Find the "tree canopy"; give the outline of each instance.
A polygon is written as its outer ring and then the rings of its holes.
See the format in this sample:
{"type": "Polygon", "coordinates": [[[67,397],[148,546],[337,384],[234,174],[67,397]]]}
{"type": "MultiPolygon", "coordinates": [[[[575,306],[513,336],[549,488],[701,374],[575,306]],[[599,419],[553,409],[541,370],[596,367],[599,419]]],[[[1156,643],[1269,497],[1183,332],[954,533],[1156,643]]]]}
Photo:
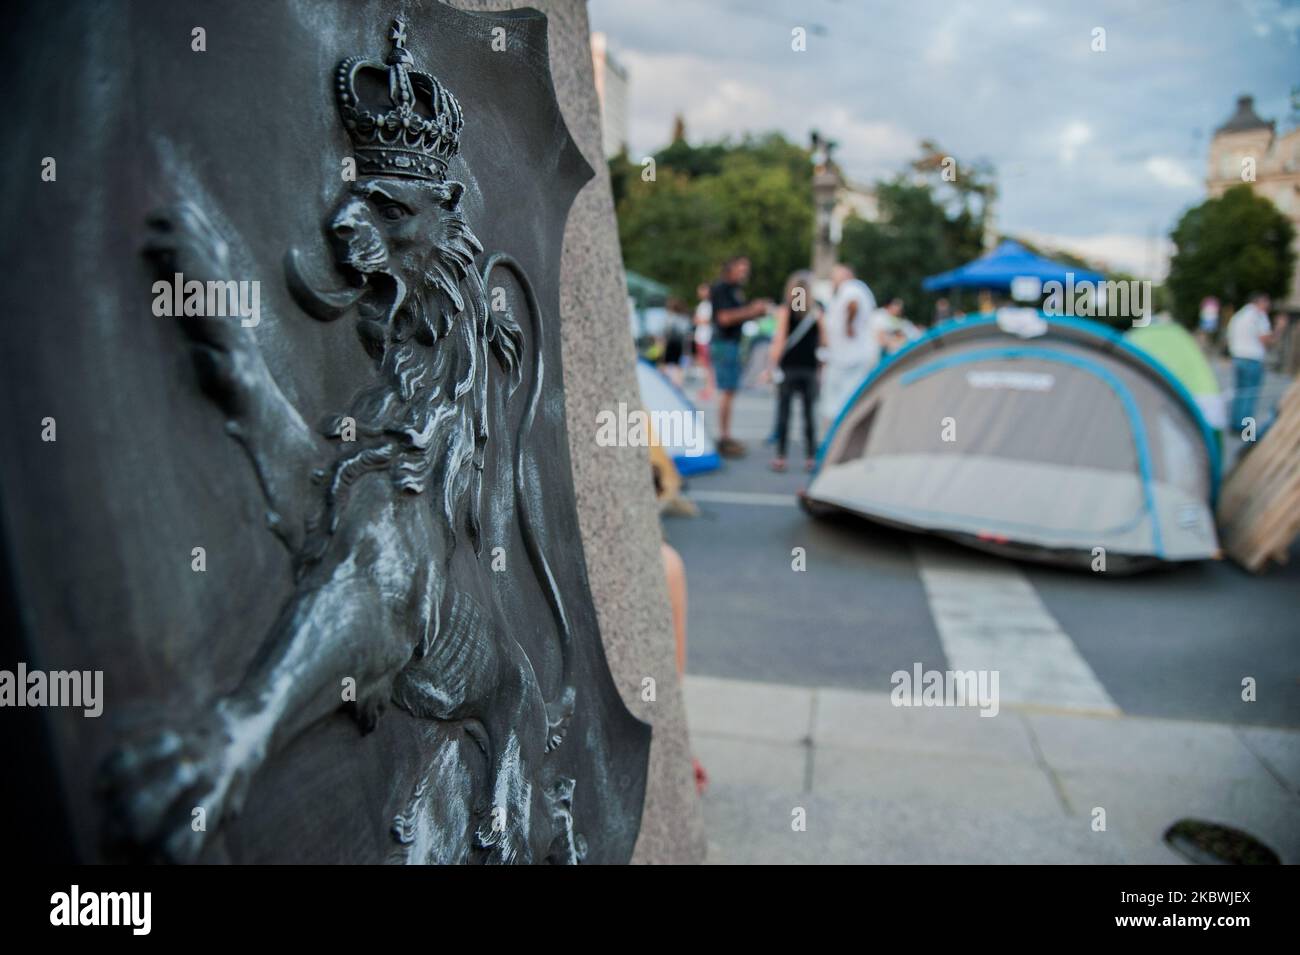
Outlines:
{"type": "Polygon", "coordinates": [[[1278,301],[1288,294],[1295,258],[1291,246],[1295,229],[1284,215],[1269,199],[1258,195],[1245,182],[1185,212],[1170,236],[1176,247],[1166,284],[1172,296],[1174,313],[1181,323],[1194,327],[1201,300],[1211,295],[1230,305],[1241,307],[1252,292],[1264,291],[1278,301]]]}
{"type": "Polygon", "coordinates": [[[977,257],[982,252],[983,208],[977,211],[961,203],[945,204],[932,182],[902,175],[877,185],[876,193],[880,216],[878,222],[852,217],[844,225],[839,254],[871,288],[881,304],[896,296],[903,299],[908,316],[927,324],[938,296],[921,290],[921,282],[926,276],[957,267],[977,257]]]}
{"type": "Polygon", "coordinates": [[[654,155],[654,180],[642,177],[647,167],[622,154],[609,161],[625,266],[668,285],[677,297],[693,302],[697,285],[715,279],[722,261],[735,254],[747,254],[753,266],[749,295],[779,298],[789,272],[808,266],[811,250],[813,214],[809,152],[774,134],[693,146],[680,138],[654,155]]]}

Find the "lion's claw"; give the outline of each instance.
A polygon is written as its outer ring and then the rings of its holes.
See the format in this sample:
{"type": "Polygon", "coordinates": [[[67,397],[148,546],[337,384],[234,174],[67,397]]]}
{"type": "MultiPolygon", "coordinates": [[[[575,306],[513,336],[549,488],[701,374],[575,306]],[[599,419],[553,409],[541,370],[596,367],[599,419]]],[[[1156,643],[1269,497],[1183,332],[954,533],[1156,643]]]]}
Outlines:
{"type": "Polygon", "coordinates": [[[565,687],[560,699],[546,703],[547,723],[547,736],[545,748],[546,752],[554,751],[563,742],[573,715],[575,703],[575,691],[573,687],[565,687]]]}
{"type": "Polygon", "coordinates": [[[231,760],[229,735],[217,726],[203,726],[184,734],[168,729],[118,749],[104,762],[98,784],[108,806],[106,837],[109,851],[115,855],[138,855],[162,861],[180,863],[197,861],[211,833],[241,808],[250,772],[231,760]]]}

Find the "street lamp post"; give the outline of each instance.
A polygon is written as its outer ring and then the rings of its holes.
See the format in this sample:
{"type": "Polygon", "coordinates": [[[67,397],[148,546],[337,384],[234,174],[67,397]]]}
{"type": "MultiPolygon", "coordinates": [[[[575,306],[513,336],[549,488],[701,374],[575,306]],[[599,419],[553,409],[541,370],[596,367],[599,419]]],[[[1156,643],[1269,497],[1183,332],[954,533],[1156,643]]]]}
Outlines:
{"type": "Polygon", "coordinates": [[[837,237],[833,231],[833,213],[837,192],[841,184],[839,175],[830,157],[836,143],[821,137],[815,130],[811,137],[813,172],[814,229],[812,255],[812,269],[815,281],[820,285],[828,284],[831,270],[837,259],[837,237]]]}

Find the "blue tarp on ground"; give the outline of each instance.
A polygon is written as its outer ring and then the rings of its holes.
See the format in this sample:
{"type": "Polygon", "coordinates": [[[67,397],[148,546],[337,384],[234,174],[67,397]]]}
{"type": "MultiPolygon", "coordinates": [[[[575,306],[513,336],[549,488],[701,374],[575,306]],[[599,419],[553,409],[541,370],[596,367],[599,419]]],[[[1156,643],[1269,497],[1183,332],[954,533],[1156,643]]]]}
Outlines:
{"type": "Polygon", "coordinates": [[[1055,281],[1066,283],[1068,274],[1072,274],[1074,282],[1086,281],[1099,282],[1104,280],[1104,276],[1098,273],[1050,260],[1033,253],[1015,241],[1004,240],[994,250],[963,266],[924,279],[922,285],[926,291],[956,288],[981,289],[1009,289],[1013,279],[1024,277],[1038,278],[1041,282],[1055,281]]]}

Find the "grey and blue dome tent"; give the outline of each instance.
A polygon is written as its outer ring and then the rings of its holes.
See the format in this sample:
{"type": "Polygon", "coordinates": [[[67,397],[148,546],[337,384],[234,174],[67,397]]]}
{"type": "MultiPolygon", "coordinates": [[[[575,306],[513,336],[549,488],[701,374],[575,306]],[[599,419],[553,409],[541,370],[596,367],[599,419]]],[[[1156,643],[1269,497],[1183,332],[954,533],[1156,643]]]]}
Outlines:
{"type": "Polygon", "coordinates": [[[1132,570],[1164,561],[1189,561],[1218,556],[1212,506],[1219,473],[1219,445],[1188,391],[1159,363],[1103,325],[1079,319],[1046,318],[1032,339],[1006,332],[993,317],[944,322],[876,368],[844,406],[823,443],[804,504],[813,514],[846,510],[886,524],[938,534],[1006,555],[1088,567],[1104,551],[1107,570],[1132,570]]]}
{"type": "Polygon", "coordinates": [[[637,377],[643,405],[650,416],[655,442],[661,446],[673,461],[679,473],[684,477],[716,470],[721,467],[721,459],[714,443],[704,427],[703,416],[686,395],[656,367],[644,359],[637,359],[637,377]]]}

